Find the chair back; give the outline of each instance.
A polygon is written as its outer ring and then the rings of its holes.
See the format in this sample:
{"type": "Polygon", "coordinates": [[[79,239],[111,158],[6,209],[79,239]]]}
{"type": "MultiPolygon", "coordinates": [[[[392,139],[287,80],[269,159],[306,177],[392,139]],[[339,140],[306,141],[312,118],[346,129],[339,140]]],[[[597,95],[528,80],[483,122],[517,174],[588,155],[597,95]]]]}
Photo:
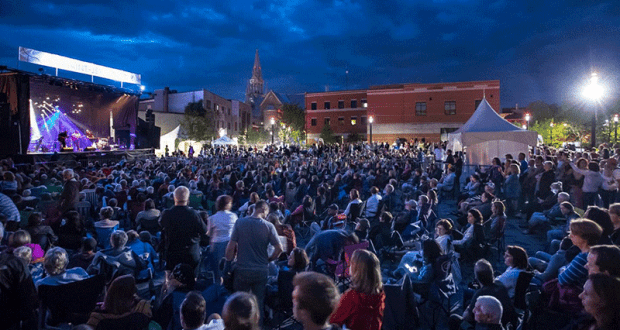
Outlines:
{"type": "Polygon", "coordinates": [[[142,218],[140,221],[140,230],[144,230],[148,231],[152,235],[156,236],[159,231],[161,231],[161,228],[159,224],[159,218],[157,215],[156,217],[146,218],[142,218]]]}
{"type": "Polygon", "coordinates": [[[404,276],[402,284],[388,284],[384,285],[385,299],[385,306],[383,318],[383,329],[398,330],[414,330],[419,324],[419,320],[418,309],[415,302],[410,276],[404,276]]]}
{"type": "Polygon", "coordinates": [[[80,216],[83,222],[87,222],[90,219],[91,203],[86,201],[81,201],[83,202],[78,202],[76,205],[76,209],[80,216]]]}
{"type": "Polygon", "coordinates": [[[204,194],[190,194],[189,202],[189,206],[195,209],[203,209],[202,203],[203,195],[204,194]]]}
{"type": "Polygon", "coordinates": [[[359,249],[368,249],[369,245],[369,241],[365,241],[357,244],[349,245],[344,247],[344,262],[341,262],[337,265],[335,275],[339,277],[349,278],[350,276],[349,268],[350,262],[353,252],[359,249]]]}
{"type": "Polygon", "coordinates": [[[514,299],[513,303],[515,308],[521,309],[523,310],[527,308],[527,305],[525,297],[531,281],[535,272],[529,271],[522,270],[524,271],[520,271],[515,288],[515,292],[514,299]]]}
{"type": "Polygon", "coordinates": [[[452,276],[452,266],[453,254],[449,253],[438,257],[433,265],[434,277],[435,275],[434,283],[438,290],[439,295],[443,297],[448,297],[455,293],[457,289],[452,276]]]}
{"type": "Polygon", "coordinates": [[[280,271],[277,278],[278,286],[279,309],[287,311],[293,308],[292,294],[294,289],[293,283],[293,277],[297,274],[293,271],[280,271]]]}
{"type": "Polygon", "coordinates": [[[120,318],[106,318],[100,321],[97,326],[97,330],[115,330],[119,329],[130,330],[143,330],[148,328],[150,322],[150,318],[146,315],[142,313],[136,312],[120,318]]]}
{"type": "Polygon", "coordinates": [[[360,217],[363,206],[363,204],[362,203],[359,203],[355,204],[351,204],[350,207],[349,220],[350,222],[354,222],[360,217]]]}
{"type": "Polygon", "coordinates": [[[61,323],[81,324],[87,321],[90,313],[95,309],[98,299],[103,292],[105,281],[104,277],[100,275],[96,275],[87,279],[67,284],[52,286],[54,285],[40,285],[38,289],[38,294],[42,309],[43,310],[49,309],[50,313],[49,324],[54,325],[61,323]]]}

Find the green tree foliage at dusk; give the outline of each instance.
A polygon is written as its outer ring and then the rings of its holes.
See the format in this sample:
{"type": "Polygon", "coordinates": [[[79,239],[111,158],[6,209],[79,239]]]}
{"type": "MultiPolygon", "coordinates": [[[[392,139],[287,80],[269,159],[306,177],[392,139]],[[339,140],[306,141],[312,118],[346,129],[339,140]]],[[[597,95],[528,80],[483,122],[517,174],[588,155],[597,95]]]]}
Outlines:
{"type": "Polygon", "coordinates": [[[185,108],[185,114],[183,119],[181,122],[181,128],[188,139],[196,141],[208,141],[215,137],[215,131],[214,127],[213,116],[203,107],[202,100],[195,102],[190,102],[185,108]]]}

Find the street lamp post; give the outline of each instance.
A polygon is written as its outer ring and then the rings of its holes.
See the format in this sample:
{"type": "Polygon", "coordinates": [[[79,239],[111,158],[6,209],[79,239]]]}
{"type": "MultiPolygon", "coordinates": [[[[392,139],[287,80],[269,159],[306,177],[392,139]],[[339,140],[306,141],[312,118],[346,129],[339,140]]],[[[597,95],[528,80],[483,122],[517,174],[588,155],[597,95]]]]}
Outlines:
{"type": "Polygon", "coordinates": [[[615,114],[614,117],[614,144],[618,143],[618,114],[615,114]]]}
{"type": "MultiPolygon", "coordinates": [[[[597,82],[599,78],[596,72],[592,72],[590,78],[590,83],[584,87],[583,92],[583,96],[591,101],[596,102],[600,100],[603,95],[604,91],[603,87],[597,82]]],[[[592,120],[591,131],[591,146],[594,148],[596,145],[596,133],[597,111],[597,104],[593,104],[594,112],[592,120]]]]}
{"type": "Polygon", "coordinates": [[[550,135],[551,145],[553,145],[553,129],[554,125],[553,120],[550,124],[550,135]]]}
{"type": "Polygon", "coordinates": [[[272,139],[271,143],[272,145],[274,144],[275,128],[275,119],[272,117],[270,120],[270,121],[272,128],[271,141],[272,139]]]}
{"type": "Polygon", "coordinates": [[[368,120],[369,122],[370,128],[369,126],[370,130],[370,136],[369,141],[371,145],[372,143],[372,128],[374,119],[373,116],[370,116],[368,120]]]}
{"type": "Polygon", "coordinates": [[[526,124],[526,128],[528,131],[530,127],[529,126],[529,122],[531,118],[531,117],[530,113],[526,113],[525,116],[526,124]]]}

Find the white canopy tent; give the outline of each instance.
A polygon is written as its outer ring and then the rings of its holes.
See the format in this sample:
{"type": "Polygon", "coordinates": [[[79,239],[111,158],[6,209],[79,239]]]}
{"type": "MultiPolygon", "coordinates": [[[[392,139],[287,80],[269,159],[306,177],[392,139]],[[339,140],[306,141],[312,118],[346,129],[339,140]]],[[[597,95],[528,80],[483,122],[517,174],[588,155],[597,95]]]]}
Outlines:
{"type": "Polygon", "coordinates": [[[178,137],[179,137],[180,125],[168,133],[161,136],[160,137],[160,147],[156,152],[157,155],[161,155],[165,154],[165,150],[167,144],[171,153],[175,150],[175,142],[178,137]]]}
{"type": "Polygon", "coordinates": [[[238,145],[237,141],[229,138],[229,137],[225,135],[223,136],[222,136],[216,140],[212,141],[211,145],[212,144],[214,146],[219,146],[238,145]]]}
{"type": "Polygon", "coordinates": [[[464,151],[466,155],[466,162],[470,165],[487,165],[491,163],[492,158],[497,157],[503,159],[506,154],[511,154],[516,157],[521,151],[528,155],[528,150],[529,146],[535,146],[537,142],[538,133],[520,128],[503,119],[490,105],[484,98],[469,120],[458,130],[448,135],[448,149],[455,151],[464,151]]]}

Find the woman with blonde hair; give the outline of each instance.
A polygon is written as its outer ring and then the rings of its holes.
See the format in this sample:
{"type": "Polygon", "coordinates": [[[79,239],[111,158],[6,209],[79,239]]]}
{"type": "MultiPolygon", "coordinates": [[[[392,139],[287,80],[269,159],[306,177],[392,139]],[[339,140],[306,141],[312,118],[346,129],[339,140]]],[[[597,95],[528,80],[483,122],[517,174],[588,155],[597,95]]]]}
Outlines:
{"type": "Polygon", "coordinates": [[[330,318],[330,323],[341,325],[346,325],[347,329],[357,330],[358,329],[367,329],[376,330],[381,329],[385,304],[385,295],[383,288],[380,264],[379,260],[375,254],[366,250],[359,249],[353,253],[350,263],[351,287],[343,294],[335,311],[330,318]]]}

